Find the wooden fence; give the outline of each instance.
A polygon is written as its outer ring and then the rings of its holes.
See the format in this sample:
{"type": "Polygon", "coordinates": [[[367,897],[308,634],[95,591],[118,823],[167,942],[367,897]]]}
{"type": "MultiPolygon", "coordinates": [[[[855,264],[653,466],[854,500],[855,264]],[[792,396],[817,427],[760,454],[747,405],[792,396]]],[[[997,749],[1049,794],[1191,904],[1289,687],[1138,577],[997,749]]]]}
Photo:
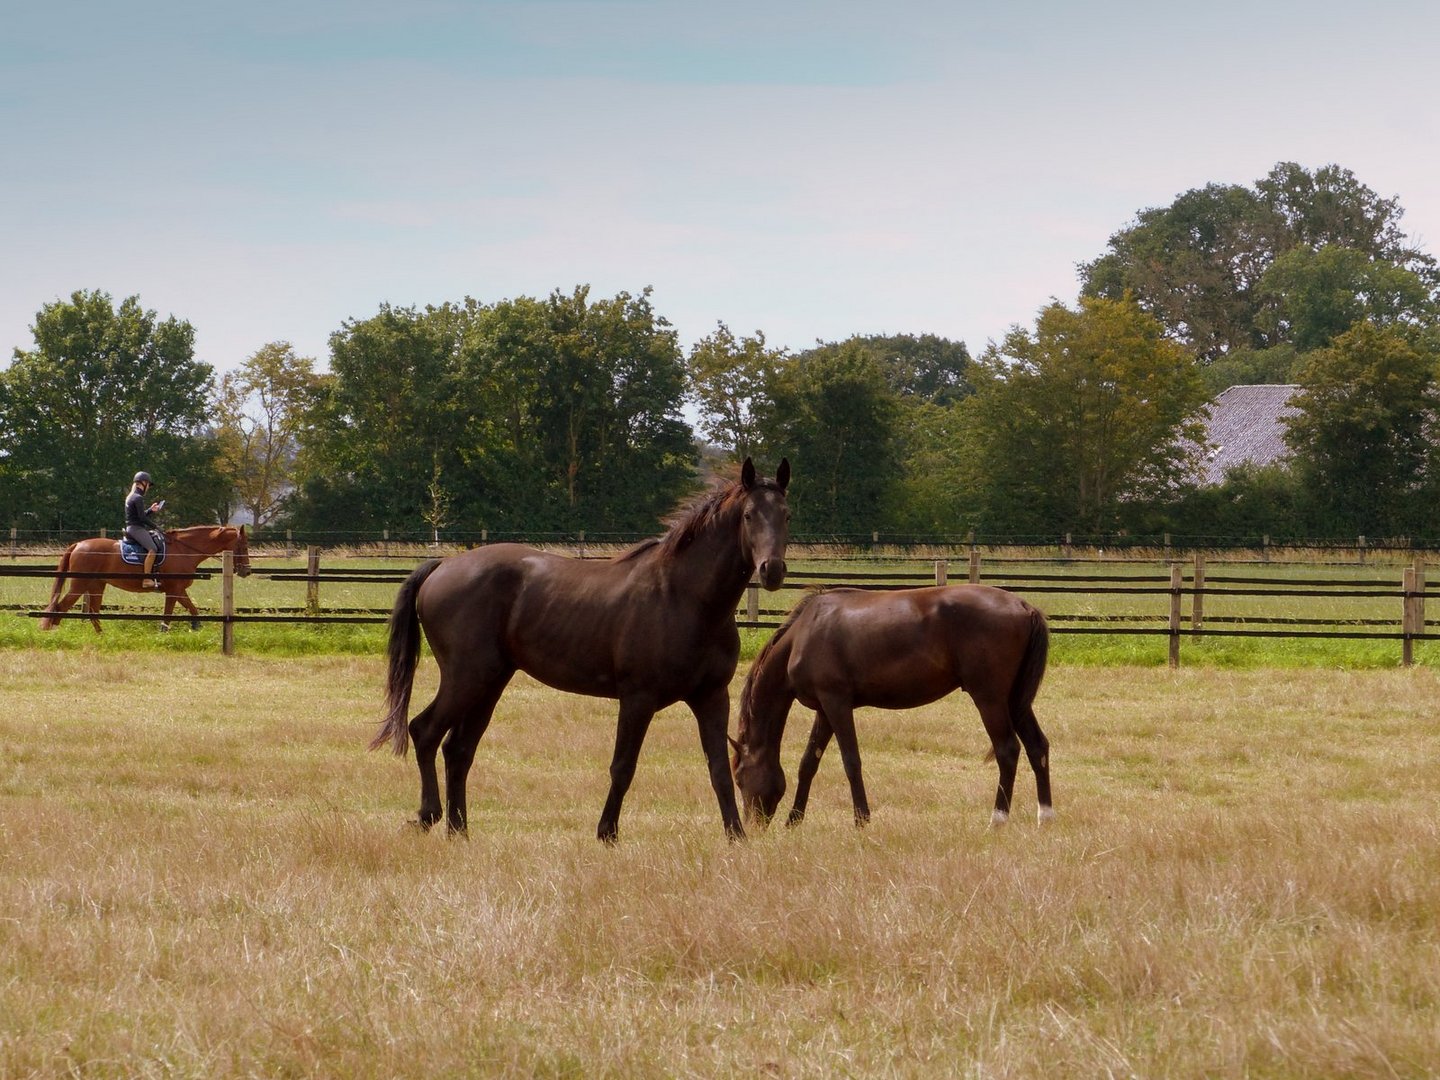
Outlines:
{"type": "MultiPolygon", "coordinates": [[[[767,595],[751,584],[736,615],[739,627],[774,629],[808,588],[841,586],[888,590],[959,581],[991,584],[1031,598],[1047,613],[1053,634],[1166,636],[1170,665],[1179,665],[1183,639],[1232,637],[1385,640],[1398,642],[1403,665],[1414,663],[1414,642],[1440,640],[1425,616],[1427,590],[1423,560],[1381,577],[1387,567],[1368,567],[1364,578],[1341,576],[1278,576],[1274,564],[1226,564],[1213,573],[1204,556],[1170,564],[1056,560],[1052,567],[1032,558],[985,558],[974,548],[966,561],[943,559],[914,561],[915,569],[865,569],[837,559],[835,570],[791,570],[783,589],[767,595]],[[1296,615],[1279,605],[1318,599],[1383,601],[1391,614],[1350,617],[1296,615]],[[1216,613],[1236,597],[1265,600],[1266,615],[1216,613]],[[1112,610],[1118,598],[1132,599],[1145,610],[1112,610]],[[1075,610],[1077,606],[1110,610],[1075,610]]],[[[310,547],[304,569],[255,570],[254,577],[305,585],[305,605],[284,609],[246,609],[237,607],[232,553],[222,553],[219,613],[201,615],[199,620],[221,623],[221,650],[228,655],[235,651],[235,627],[246,623],[377,624],[388,620],[389,608],[323,608],[322,589],[327,584],[399,585],[411,568],[322,568],[320,548],[310,547]]],[[[0,576],[53,578],[53,566],[0,566],[0,576]]],[[[160,620],[159,613],[101,612],[98,619],[160,620]]],[[[91,618],[87,613],[72,608],[64,618],[91,618]]],[[[44,614],[26,605],[26,613],[34,618],[44,614]]]]}

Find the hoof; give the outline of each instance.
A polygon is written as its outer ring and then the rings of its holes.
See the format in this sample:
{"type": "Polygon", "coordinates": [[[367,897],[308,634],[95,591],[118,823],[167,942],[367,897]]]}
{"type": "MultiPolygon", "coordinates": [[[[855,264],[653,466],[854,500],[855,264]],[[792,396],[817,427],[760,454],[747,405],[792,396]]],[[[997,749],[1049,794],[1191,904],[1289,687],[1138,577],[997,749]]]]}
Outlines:
{"type": "Polygon", "coordinates": [[[1050,806],[1042,806],[1039,807],[1037,816],[1038,824],[1042,826],[1047,825],[1055,821],[1056,817],[1055,810],[1050,806]]]}
{"type": "Polygon", "coordinates": [[[997,809],[992,812],[991,825],[992,828],[998,828],[1003,826],[1008,822],[1009,814],[1005,811],[997,809]]]}

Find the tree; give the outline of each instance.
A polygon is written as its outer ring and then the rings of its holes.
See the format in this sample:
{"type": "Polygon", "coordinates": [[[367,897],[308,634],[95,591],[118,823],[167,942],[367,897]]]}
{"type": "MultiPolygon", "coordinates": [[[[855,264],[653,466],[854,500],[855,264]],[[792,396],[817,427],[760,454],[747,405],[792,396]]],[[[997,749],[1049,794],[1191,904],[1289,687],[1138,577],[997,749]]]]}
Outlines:
{"type": "Polygon", "coordinates": [[[1115,525],[1123,501],[1155,499],[1182,483],[1191,466],[1185,440],[1199,441],[1204,431],[1196,416],[1206,397],[1198,366],[1190,352],[1164,337],[1162,326],[1129,299],[1082,298],[1077,311],[1055,302],[1041,311],[1033,334],[1016,326],[999,346],[992,345],[979,361],[981,383],[970,410],[981,454],[982,504],[986,527],[1041,531],[1075,528],[1102,531],[1115,525]]]}
{"type": "Polygon", "coordinates": [[[761,452],[762,436],[759,414],[776,371],[785,358],[785,350],[767,349],[763,332],[737,340],[723,321],[713,333],[697,342],[690,352],[687,364],[688,395],[698,408],[700,432],[707,438],[726,449],[733,460],[740,461],[761,452]]]}
{"type": "Polygon", "coordinates": [[[1301,391],[1292,402],[1299,412],[1288,421],[1287,437],[1318,513],[1317,523],[1326,532],[1384,536],[1401,534],[1426,513],[1410,504],[1436,471],[1438,453],[1432,437],[1440,410],[1440,377],[1435,350],[1416,333],[1397,327],[1381,327],[1364,320],[1337,337],[1329,347],[1312,352],[1301,376],[1301,391]]]}
{"type": "Polygon", "coordinates": [[[456,398],[455,357],[471,312],[463,307],[394,308],[386,305],[370,319],[349,321],[330,337],[330,376],[320,381],[311,407],[305,415],[297,476],[302,485],[293,520],[301,528],[374,532],[421,521],[438,476],[453,476],[460,471],[457,446],[463,434],[456,398]]]}
{"type": "Polygon", "coordinates": [[[900,402],[888,383],[884,368],[871,352],[853,340],[832,348],[821,348],[789,358],[776,372],[762,418],[766,446],[785,447],[796,477],[789,496],[797,532],[841,534],[880,528],[890,520],[899,491],[900,465],[896,435],[900,402]]]}
{"type": "Polygon", "coordinates": [[[539,300],[524,297],[487,306],[470,299],[420,311],[385,308],[372,319],[350,323],[331,339],[332,371],[308,423],[301,463],[304,480],[293,520],[303,528],[398,529],[441,520],[464,527],[538,530],[649,531],[693,485],[695,450],[690,432],[679,415],[684,371],[674,332],[650,305],[648,292],[592,302],[585,287],[539,300]]]}
{"type": "Polygon", "coordinates": [[[1398,264],[1380,259],[1359,249],[1328,243],[1316,249],[1298,245],[1276,259],[1265,273],[1259,292],[1269,300],[1271,335],[1289,342],[1302,353],[1326,346],[1353,325],[1365,319],[1378,326],[1395,325],[1420,325],[1435,320],[1437,301],[1419,274],[1398,264]]]}
{"type": "Polygon", "coordinates": [[[1264,350],[1290,343],[1304,350],[1316,346],[1293,336],[1311,330],[1333,335],[1345,304],[1332,305],[1314,292],[1338,272],[1347,282],[1342,288],[1372,295],[1377,306],[1389,302],[1413,311],[1425,306],[1413,295],[1416,284],[1431,303],[1440,284],[1435,260],[1412,246],[1398,225],[1403,213],[1396,198],[1383,199],[1340,166],[1328,165],[1312,172],[1294,163],[1281,162],[1252,187],[1212,184],[1180,194],[1168,207],[1146,209],[1110,238],[1108,253],[1081,267],[1083,295],[1117,299],[1128,292],[1164,325],[1168,334],[1190,347],[1207,364],[1237,350],[1264,350]],[[1306,294],[1291,298],[1292,287],[1306,294]]]}
{"type": "Polygon", "coordinates": [[[300,435],[306,413],[313,407],[321,385],[314,369],[314,359],[297,357],[289,342],[275,342],[263,346],[234,371],[224,374],[214,401],[220,472],[229,480],[241,505],[247,509],[255,526],[263,526],[276,516],[293,488],[300,435]]]}
{"type": "Polygon", "coordinates": [[[45,528],[119,528],[121,504],[133,473],[142,468],[152,473],[166,499],[170,520],[211,520],[223,488],[214,467],[215,448],[206,428],[213,369],[194,360],[194,329],[174,316],[161,320],[133,295],[116,307],[108,293],[82,291],[43,307],[35,317],[33,350],[15,350],[13,364],[0,375],[0,425],[4,466],[18,501],[7,508],[12,522],[24,511],[45,528]]]}

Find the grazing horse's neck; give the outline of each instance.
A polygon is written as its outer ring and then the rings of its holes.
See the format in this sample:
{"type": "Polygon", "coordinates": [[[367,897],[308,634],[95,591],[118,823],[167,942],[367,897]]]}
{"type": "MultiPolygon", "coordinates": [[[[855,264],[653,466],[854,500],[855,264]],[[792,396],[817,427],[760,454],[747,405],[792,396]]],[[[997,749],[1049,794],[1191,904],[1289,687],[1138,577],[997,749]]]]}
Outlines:
{"type": "Polygon", "coordinates": [[[742,720],[741,741],[755,747],[768,747],[778,752],[791,706],[796,698],[789,684],[788,667],[792,646],[783,630],[763,648],[753,665],[742,694],[741,714],[742,720]]]}

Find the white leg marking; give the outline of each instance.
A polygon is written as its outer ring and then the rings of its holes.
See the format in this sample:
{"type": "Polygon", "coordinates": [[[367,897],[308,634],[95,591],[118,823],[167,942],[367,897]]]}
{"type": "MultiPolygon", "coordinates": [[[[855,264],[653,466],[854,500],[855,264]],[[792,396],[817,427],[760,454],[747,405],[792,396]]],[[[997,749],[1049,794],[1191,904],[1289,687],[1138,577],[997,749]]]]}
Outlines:
{"type": "Polygon", "coordinates": [[[1052,806],[1043,805],[1038,808],[1038,824],[1045,825],[1055,820],[1056,814],[1052,806]]]}
{"type": "Polygon", "coordinates": [[[1006,824],[1009,816],[1006,811],[995,809],[992,813],[992,818],[991,823],[992,827],[999,827],[1006,824]]]}

